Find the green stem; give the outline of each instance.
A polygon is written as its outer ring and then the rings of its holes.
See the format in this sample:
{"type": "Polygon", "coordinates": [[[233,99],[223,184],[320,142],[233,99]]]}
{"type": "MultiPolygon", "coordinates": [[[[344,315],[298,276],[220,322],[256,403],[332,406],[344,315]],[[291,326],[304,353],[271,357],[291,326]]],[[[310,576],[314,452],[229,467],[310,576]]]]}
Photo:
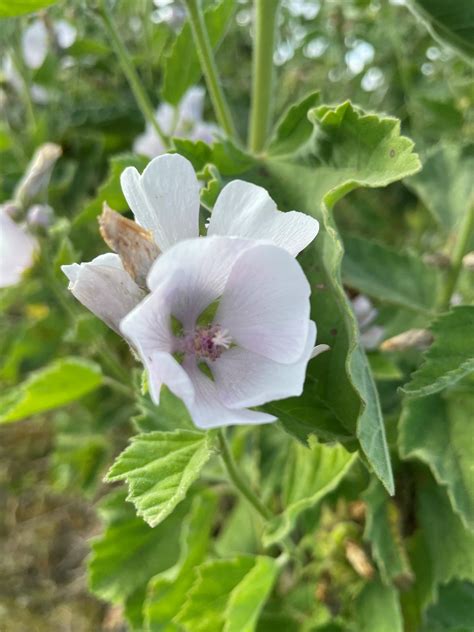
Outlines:
{"type": "Polygon", "coordinates": [[[252,490],[247,482],[241,474],[238,469],[233,458],[232,454],[223,429],[218,429],[218,438],[221,450],[221,456],[226,468],[228,474],[232,482],[237,489],[255,509],[265,521],[270,520],[273,516],[272,512],[265,506],[252,490]]]}
{"type": "Polygon", "coordinates": [[[21,79],[25,110],[28,126],[34,134],[37,128],[37,124],[34,109],[33,101],[31,95],[31,81],[29,71],[17,49],[14,47],[11,52],[11,57],[13,64],[21,79]]]}
{"type": "Polygon", "coordinates": [[[185,0],[187,8],[194,41],[200,62],[201,68],[204,75],[217,120],[220,126],[230,138],[236,138],[237,136],[231,113],[224,94],[218,72],[212,48],[199,4],[199,0],[185,0]]]}
{"type": "Polygon", "coordinates": [[[136,102],[142,113],[145,119],[155,130],[165,147],[169,146],[169,140],[156,119],[152,104],[140,81],[139,77],[128,52],[123,43],[119,34],[113,17],[107,6],[107,0],[102,0],[98,8],[99,15],[101,16],[105,29],[135,98],[136,102]]]}
{"type": "Polygon", "coordinates": [[[279,0],[255,0],[255,28],[252,77],[252,90],[250,124],[249,148],[255,153],[261,152],[265,145],[269,129],[271,116],[274,69],[273,59],[276,25],[276,19],[279,0]]]}
{"type": "Polygon", "coordinates": [[[471,202],[461,225],[451,258],[451,266],[446,276],[441,292],[439,306],[441,312],[449,309],[452,296],[455,291],[456,287],[462,267],[462,260],[467,251],[474,226],[474,202],[471,202]]]}

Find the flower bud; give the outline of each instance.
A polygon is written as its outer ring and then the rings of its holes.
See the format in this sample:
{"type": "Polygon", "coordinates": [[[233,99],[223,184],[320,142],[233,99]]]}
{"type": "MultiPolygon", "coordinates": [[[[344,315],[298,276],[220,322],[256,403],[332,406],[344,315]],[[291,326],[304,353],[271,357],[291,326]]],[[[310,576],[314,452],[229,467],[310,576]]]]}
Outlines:
{"type": "Polygon", "coordinates": [[[466,254],[463,258],[462,263],[464,268],[469,271],[474,271],[474,251],[466,254]]]}
{"type": "Polygon", "coordinates": [[[380,349],[383,351],[388,352],[403,351],[409,349],[415,349],[424,350],[430,346],[433,341],[433,336],[430,331],[423,329],[411,329],[386,340],[381,344],[380,349]]]}
{"type": "Polygon", "coordinates": [[[33,157],[23,177],[18,184],[15,193],[15,200],[24,207],[29,205],[36,197],[39,194],[47,188],[55,162],[62,155],[62,150],[59,145],[52,143],[45,143],[38,148],[33,157]]]}
{"type": "Polygon", "coordinates": [[[32,228],[46,229],[50,227],[53,222],[54,218],[54,212],[51,206],[44,204],[36,204],[31,207],[28,211],[27,216],[27,221],[28,225],[32,228]]]}

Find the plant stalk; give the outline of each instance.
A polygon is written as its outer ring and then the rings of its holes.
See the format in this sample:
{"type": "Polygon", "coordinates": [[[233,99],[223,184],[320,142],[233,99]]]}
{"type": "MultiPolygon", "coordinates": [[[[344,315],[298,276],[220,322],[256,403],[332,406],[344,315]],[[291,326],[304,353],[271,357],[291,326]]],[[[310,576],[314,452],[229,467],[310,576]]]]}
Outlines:
{"type": "Polygon", "coordinates": [[[221,450],[221,456],[227,471],[232,482],[237,489],[247,500],[266,522],[273,517],[272,513],[261,501],[252,490],[247,482],[241,474],[238,469],[233,458],[230,448],[226,438],[224,430],[221,427],[218,431],[218,438],[221,450]]]}
{"type": "Polygon", "coordinates": [[[106,0],[102,0],[99,6],[98,11],[114,50],[116,54],[124,74],[134,95],[137,104],[145,119],[154,129],[165,147],[169,147],[169,139],[157,121],[152,104],[142,84],[128,52],[122,41],[117,29],[114,19],[106,4],[106,0]]]}
{"type": "Polygon", "coordinates": [[[469,244],[469,240],[474,229],[474,202],[470,202],[467,213],[463,219],[453,251],[451,259],[451,266],[446,276],[441,292],[439,304],[439,310],[444,311],[449,309],[452,296],[455,291],[456,287],[462,267],[462,260],[467,251],[469,244]]]}
{"type": "Polygon", "coordinates": [[[252,80],[252,89],[250,123],[249,146],[251,151],[258,154],[262,151],[265,145],[269,131],[272,109],[272,103],[274,76],[274,67],[273,60],[276,26],[276,22],[279,0],[255,0],[255,23],[252,80]]]}
{"type": "Polygon", "coordinates": [[[203,72],[217,120],[220,126],[230,138],[237,138],[236,132],[229,107],[222,89],[222,83],[219,77],[217,67],[201,9],[199,5],[199,0],[185,0],[194,41],[200,62],[202,72],[203,72]]]}

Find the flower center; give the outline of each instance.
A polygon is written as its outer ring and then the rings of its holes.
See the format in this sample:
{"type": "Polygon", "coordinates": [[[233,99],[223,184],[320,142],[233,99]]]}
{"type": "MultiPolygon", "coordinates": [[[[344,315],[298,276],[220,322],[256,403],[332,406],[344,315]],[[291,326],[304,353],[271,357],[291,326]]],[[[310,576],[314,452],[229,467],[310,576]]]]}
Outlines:
{"type": "Polygon", "coordinates": [[[197,359],[208,359],[213,361],[220,357],[223,351],[230,347],[232,340],[227,330],[222,328],[219,324],[215,324],[208,326],[198,326],[193,331],[186,334],[178,340],[178,351],[195,355],[197,359]]]}

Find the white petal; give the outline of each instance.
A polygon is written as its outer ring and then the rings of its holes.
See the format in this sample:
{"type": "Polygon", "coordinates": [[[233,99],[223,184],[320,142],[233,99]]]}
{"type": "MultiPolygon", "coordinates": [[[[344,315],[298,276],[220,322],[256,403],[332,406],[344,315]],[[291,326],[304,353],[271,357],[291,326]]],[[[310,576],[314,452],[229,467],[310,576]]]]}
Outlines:
{"type": "Polygon", "coordinates": [[[68,22],[64,20],[59,20],[53,23],[54,30],[58,43],[61,48],[66,49],[70,47],[75,42],[77,34],[76,28],[68,22]]]}
{"type": "Polygon", "coordinates": [[[176,292],[173,297],[172,314],[179,320],[186,330],[192,329],[198,316],[212,303],[222,295],[231,270],[239,255],[246,249],[255,247],[255,242],[235,238],[217,237],[209,237],[185,241],[178,244],[158,258],[152,267],[147,280],[148,285],[152,291],[178,272],[181,276],[176,292]]]}
{"type": "Polygon", "coordinates": [[[178,126],[181,127],[187,123],[194,123],[202,119],[202,115],[204,106],[205,90],[199,86],[194,86],[187,90],[179,105],[179,121],[178,126]]]}
{"type": "Polygon", "coordinates": [[[22,35],[22,48],[24,61],[29,68],[36,69],[41,67],[46,57],[48,45],[48,34],[45,25],[42,20],[35,20],[31,25],[26,28],[22,35]]]}
{"type": "Polygon", "coordinates": [[[301,395],[304,384],[307,364],[311,356],[316,337],[316,325],[311,321],[309,326],[305,349],[301,357],[295,364],[281,364],[240,347],[234,347],[224,352],[221,357],[209,364],[211,370],[213,374],[219,399],[227,406],[234,408],[249,406],[257,406],[275,400],[301,395]]]}
{"type": "Polygon", "coordinates": [[[310,307],[310,286],[298,262],[287,251],[272,245],[257,244],[242,253],[235,263],[231,271],[215,317],[215,322],[227,329],[236,344],[275,361],[289,364],[297,361],[303,353],[307,341],[310,307]]]}
{"type": "Polygon", "coordinates": [[[26,270],[32,266],[38,245],[35,239],[10,217],[6,211],[0,208],[0,288],[7,287],[14,285],[21,281],[21,277],[26,270]]]}
{"type": "Polygon", "coordinates": [[[374,325],[368,329],[360,334],[360,340],[363,347],[367,350],[373,350],[377,348],[383,339],[385,335],[385,329],[380,326],[374,325]]]}
{"type": "Polygon", "coordinates": [[[188,374],[193,384],[195,392],[195,396],[193,401],[184,401],[196,426],[203,429],[210,428],[234,425],[259,424],[268,423],[276,420],[276,417],[265,413],[244,409],[235,410],[226,407],[219,400],[216,387],[213,381],[206,376],[197,366],[195,363],[190,362],[186,369],[188,374]]]}
{"type": "Polygon", "coordinates": [[[178,154],[167,154],[154,158],[147,166],[141,176],[134,167],[129,167],[122,173],[121,184],[124,195],[139,224],[153,232],[154,238],[161,251],[164,251],[179,241],[199,236],[199,210],[200,204],[199,191],[200,187],[193,168],[190,162],[178,154]]]}
{"type": "Polygon", "coordinates": [[[326,344],[321,344],[315,346],[311,353],[310,358],[311,359],[315,358],[321,354],[326,352],[326,351],[330,350],[330,346],[326,344]]]}
{"type": "Polygon", "coordinates": [[[143,300],[131,311],[124,317],[120,324],[120,330],[124,335],[134,346],[140,354],[145,363],[151,362],[153,354],[164,352],[169,354],[173,352],[174,337],[171,330],[170,317],[174,294],[180,291],[179,271],[167,278],[165,282],[143,300]]]}
{"type": "Polygon", "coordinates": [[[173,356],[168,353],[162,352],[155,352],[151,356],[145,363],[148,371],[148,376],[150,393],[153,401],[158,405],[160,400],[160,389],[164,383],[174,394],[185,402],[192,404],[195,398],[195,392],[194,387],[188,375],[181,365],[177,362],[173,356]]]}
{"type": "Polygon", "coordinates": [[[100,256],[90,262],[61,266],[62,270],[69,280],[69,289],[80,302],[115,331],[119,333],[119,324],[122,318],[132,310],[144,296],[144,292],[138,287],[122,267],[118,255],[109,253],[100,256]]]}
{"type": "Polygon", "coordinates": [[[262,239],[270,241],[274,244],[282,247],[295,256],[315,238],[319,229],[319,223],[313,218],[305,214],[294,211],[288,212],[278,211],[275,203],[264,188],[244,181],[235,180],[225,186],[219,196],[214,207],[209,224],[208,234],[230,235],[255,239],[262,239]]]}

